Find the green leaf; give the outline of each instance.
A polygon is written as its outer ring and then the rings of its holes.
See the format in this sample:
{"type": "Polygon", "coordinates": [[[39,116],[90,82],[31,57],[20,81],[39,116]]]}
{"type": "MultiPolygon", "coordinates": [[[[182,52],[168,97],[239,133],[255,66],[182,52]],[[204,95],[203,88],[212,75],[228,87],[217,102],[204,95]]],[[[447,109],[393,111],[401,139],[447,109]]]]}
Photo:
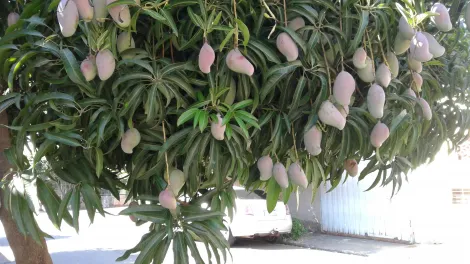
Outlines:
{"type": "Polygon", "coordinates": [[[183,124],[192,119],[199,110],[198,108],[190,108],[190,109],[181,114],[177,121],[177,126],[179,126],[183,124]]]}
{"type": "Polygon", "coordinates": [[[157,20],[161,22],[164,22],[165,21],[165,17],[157,12],[152,10],[146,9],[145,9],[141,12],[148,15],[157,20]]]}
{"type": "Polygon", "coordinates": [[[24,29],[22,30],[16,31],[9,33],[5,34],[1,39],[0,37],[0,46],[1,46],[10,42],[11,41],[16,39],[20,37],[29,36],[41,37],[42,38],[44,37],[40,32],[35,30],[24,29]]]}
{"type": "Polygon", "coordinates": [[[65,195],[61,202],[59,206],[58,213],[58,219],[59,223],[61,223],[63,218],[69,225],[73,225],[71,216],[67,209],[69,202],[73,193],[73,190],[69,190],[65,195]]]}
{"type": "Polygon", "coordinates": [[[188,232],[184,232],[186,243],[190,250],[192,258],[197,262],[195,263],[204,263],[204,262],[200,254],[195,242],[193,238],[189,232],[189,229],[188,232]]]}
{"type": "Polygon", "coordinates": [[[44,135],[47,139],[70,146],[75,147],[81,147],[82,145],[75,139],[68,136],[64,133],[59,133],[48,132],[44,133],[44,135]]]}
{"type": "Polygon", "coordinates": [[[181,232],[177,232],[173,240],[173,247],[174,263],[187,264],[189,263],[187,248],[183,233],[181,232]]]}
{"type": "Polygon", "coordinates": [[[80,187],[75,187],[73,190],[70,201],[71,206],[73,214],[73,225],[77,233],[79,232],[79,223],[80,203],[80,187]]]}
{"type": "Polygon", "coordinates": [[[18,50],[18,47],[16,45],[12,44],[4,44],[6,45],[1,45],[0,48],[0,52],[4,51],[5,50],[9,50],[13,49],[14,50],[18,50]]]}
{"type": "Polygon", "coordinates": [[[204,131],[208,124],[209,120],[209,115],[206,111],[202,111],[199,113],[201,113],[198,119],[199,127],[201,134],[204,131]]]}
{"type": "Polygon", "coordinates": [[[379,183],[382,176],[383,170],[379,170],[378,174],[377,174],[376,178],[370,187],[363,192],[366,192],[372,189],[377,186],[378,182],[379,183]]]}
{"type": "Polygon", "coordinates": [[[250,47],[251,45],[252,47],[257,49],[263,53],[261,54],[264,54],[268,60],[276,64],[281,64],[281,61],[276,53],[277,52],[264,43],[260,41],[252,39],[251,38],[248,46],[250,47]]]}
{"type": "Polygon", "coordinates": [[[96,160],[96,173],[97,177],[101,177],[100,176],[103,170],[103,163],[104,165],[103,157],[103,153],[101,149],[99,148],[95,148],[96,160]]]}
{"type": "Polygon", "coordinates": [[[41,202],[45,208],[48,216],[51,221],[56,228],[59,228],[60,225],[58,216],[58,212],[60,203],[60,199],[52,187],[47,184],[41,179],[37,178],[36,182],[38,197],[41,202]]]}
{"type": "Polygon", "coordinates": [[[60,55],[61,59],[64,64],[67,74],[71,81],[75,83],[84,88],[86,92],[90,94],[90,95],[94,93],[83,75],[80,70],[80,68],[76,59],[72,52],[68,49],[61,49],[60,51],[60,55]]]}
{"type": "Polygon", "coordinates": [[[194,13],[190,6],[187,9],[189,17],[190,17],[191,21],[199,27],[204,29],[205,27],[203,19],[198,15],[194,13]]]}
{"type": "Polygon", "coordinates": [[[158,245],[162,241],[166,234],[165,232],[161,232],[153,231],[150,236],[147,243],[146,243],[145,247],[142,248],[139,255],[135,261],[135,264],[151,263],[149,262],[151,261],[145,261],[145,259],[151,259],[152,249],[155,249],[158,245]]]}
{"type": "Polygon", "coordinates": [[[281,188],[274,178],[275,177],[271,177],[266,188],[267,196],[266,200],[267,204],[267,209],[270,214],[275,208],[277,204],[281,190],[281,188]]]}
{"type": "Polygon", "coordinates": [[[48,7],[48,12],[50,12],[57,9],[58,6],[60,2],[60,0],[52,0],[48,7]]]}
{"type": "Polygon", "coordinates": [[[50,92],[46,93],[42,93],[35,97],[34,98],[34,103],[37,104],[48,101],[53,100],[65,100],[69,101],[74,102],[74,98],[72,95],[58,92],[50,92]]]}
{"type": "Polygon", "coordinates": [[[175,22],[173,19],[173,17],[170,12],[166,9],[161,9],[160,11],[162,15],[165,19],[166,20],[165,23],[166,24],[172,29],[174,35],[178,36],[178,30],[175,22]]]}
{"type": "Polygon", "coordinates": [[[248,99],[237,103],[233,105],[232,104],[232,109],[235,110],[242,109],[248,106],[253,104],[253,100],[252,99],[248,99]]]}
{"type": "Polygon", "coordinates": [[[134,6],[132,5],[137,5],[136,1],[134,0],[118,0],[116,1],[111,3],[107,5],[108,10],[109,9],[116,6],[123,5],[129,5],[134,6]]]}
{"type": "Polygon", "coordinates": [[[222,51],[225,46],[230,39],[231,39],[235,32],[235,29],[233,29],[229,31],[224,39],[219,46],[219,51],[222,51]]]}
{"type": "Polygon", "coordinates": [[[196,221],[205,221],[214,217],[223,217],[225,214],[221,212],[217,211],[201,211],[201,212],[190,214],[187,216],[183,217],[183,221],[188,223],[196,221]]]}
{"type": "Polygon", "coordinates": [[[246,47],[248,45],[250,38],[250,33],[248,28],[244,23],[244,22],[239,19],[236,20],[238,27],[239,28],[243,36],[243,45],[246,47]]]}

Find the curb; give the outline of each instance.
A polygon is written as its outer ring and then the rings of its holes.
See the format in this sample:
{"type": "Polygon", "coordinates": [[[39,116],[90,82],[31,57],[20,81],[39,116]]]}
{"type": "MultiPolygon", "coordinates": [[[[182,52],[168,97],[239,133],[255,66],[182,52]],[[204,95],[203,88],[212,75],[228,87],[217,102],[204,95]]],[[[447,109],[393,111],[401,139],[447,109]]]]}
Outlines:
{"type": "Polygon", "coordinates": [[[343,254],[360,256],[364,257],[368,257],[370,255],[366,254],[360,253],[354,251],[342,250],[337,250],[319,247],[313,246],[309,246],[305,244],[299,242],[288,240],[281,239],[278,243],[283,244],[293,246],[310,249],[325,251],[330,252],[339,253],[343,254]]]}

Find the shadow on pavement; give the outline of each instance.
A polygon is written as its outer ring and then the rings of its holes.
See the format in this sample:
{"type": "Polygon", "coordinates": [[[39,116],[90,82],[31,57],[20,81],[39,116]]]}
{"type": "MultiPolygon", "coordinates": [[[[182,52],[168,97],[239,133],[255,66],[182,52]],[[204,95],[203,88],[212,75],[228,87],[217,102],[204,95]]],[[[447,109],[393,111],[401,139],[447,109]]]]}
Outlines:
{"type": "MultiPolygon", "coordinates": [[[[1,237],[0,240],[0,247],[5,246],[5,247],[9,247],[9,243],[6,237],[1,237]]],[[[72,236],[53,236],[53,238],[46,238],[46,241],[51,240],[57,240],[70,238],[72,236]]]]}
{"type": "Polygon", "coordinates": [[[269,250],[286,250],[301,249],[297,247],[288,246],[277,243],[275,243],[269,242],[262,238],[249,239],[241,238],[237,238],[236,243],[230,248],[233,250],[241,249],[245,249],[250,248],[248,249],[269,250]]]}
{"type": "Polygon", "coordinates": [[[123,254],[122,250],[97,249],[97,250],[70,251],[50,253],[54,264],[111,264],[115,263],[126,264],[132,264],[135,262],[136,256],[132,254],[127,260],[119,262],[115,260],[123,254]]]}

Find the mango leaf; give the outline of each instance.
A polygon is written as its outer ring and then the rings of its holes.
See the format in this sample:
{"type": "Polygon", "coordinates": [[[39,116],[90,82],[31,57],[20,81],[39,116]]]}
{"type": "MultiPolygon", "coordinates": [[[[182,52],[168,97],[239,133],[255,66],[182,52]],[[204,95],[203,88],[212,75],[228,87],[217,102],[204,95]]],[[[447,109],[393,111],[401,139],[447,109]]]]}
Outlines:
{"type": "Polygon", "coordinates": [[[266,188],[267,196],[266,200],[267,202],[267,209],[269,213],[273,212],[277,204],[281,190],[281,188],[277,182],[276,181],[274,177],[271,177],[266,188]]]}

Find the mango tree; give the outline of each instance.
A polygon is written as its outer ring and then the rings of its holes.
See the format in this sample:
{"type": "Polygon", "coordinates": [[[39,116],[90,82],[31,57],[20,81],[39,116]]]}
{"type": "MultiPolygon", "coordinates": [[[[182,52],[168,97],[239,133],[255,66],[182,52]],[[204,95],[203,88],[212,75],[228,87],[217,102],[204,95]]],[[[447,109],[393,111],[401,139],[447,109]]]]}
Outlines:
{"type": "Polygon", "coordinates": [[[465,1],[415,1],[245,0],[20,0],[16,1],[0,0],[0,84],[2,200],[0,214],[17,263],[51,263],[44,238],[49,236],[41,231],[34,217],[36,211],[25,186],[33,184],[51,222],[59,229],[63,224],[72,225],[78,233],[81,200],[92,223],[96,213],[105,214],[100,197],[101,190],[107,190],[118,199],[120,190],[128,190],[126,201],[132,204],[120,214],[130,216],[138,225],[149,224],[149,230],[135,246],[117,260],[123,260],[138,252],[136,263],[162,263],[169,249],[175,251],[173,263],[187,263],[190,257],[198,263],[211,262],[201,257],[200,248],[219,263],[230,258],[224,214],[230,219],[235,211],[235,183],[251,191],[261,189],[267,193],[267,208],[271,212],[280,196],[286,204],[291,194],[312,187],[314,197],[320,185],[330,182],[333,189],[350,177],[358,176],[360,180],[374,172],[375,179],[369,189],[391,184],[395,195],[411,170],[432,160],[445,142],[454,150],[467,138],[470,124],[468,82],[469,41],[466,23],[470,23],[470,9],[465,1]],[[73,186],[63,197],[58,195],[50,182],[65,182],[73,186]],[[37,167],[37,163],[47,163],[51,172],[44,175],[37,167]],[[358,162],[368,162],[361,172],[358,168],[358,162]]]}

